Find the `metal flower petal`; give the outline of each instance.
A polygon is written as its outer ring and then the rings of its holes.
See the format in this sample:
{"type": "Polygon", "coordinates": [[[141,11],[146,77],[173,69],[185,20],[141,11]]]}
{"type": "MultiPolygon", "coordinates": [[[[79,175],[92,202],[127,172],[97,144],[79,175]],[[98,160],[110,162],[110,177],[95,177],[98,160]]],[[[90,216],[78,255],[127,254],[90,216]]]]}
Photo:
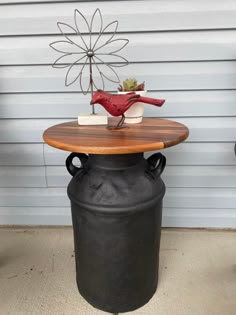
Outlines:
{"type": "Polygon", "coordinates": [[[92,61],[93,73],[93,84],[96,90],[100,89],[104,90],[105,86],[104,79],[100,70],[96,63],[96,62],[93,57],[92,61]]]}
{"type": "Polygon", "coordinates": [[[115,53],[121,50],[128,44],[129,40],[125,39],[116,39],[108,42],[101,46],[97,47],[94,51],[96,52],[102,49],[102,52],[107,53],[105,54],[115,53]]]}
{"type": "Polygon", "coordinates": [[[99,32],[99,34],[102,32],[103,24],[102,16],[100,11],[101,10],[97,8],[94,13],[91,20],[90,27],[90,32],[93,33],[94,31],[99,32]]]}
{"type": "Polygon", "coordinates": [[[70,41],[56,41],[52,43],[51,42],[49,46],[53,49],[58,52],[65,53],[77,54],[81,54],[81,53],[85,54],[86,53],[82,50],[83,51],[79,51],[79,47],[72,42],[70,41]]]}
{"type": "Polygon", "coordinates": [[[97,39],[93,45],[92,49],[94,50],[96,48],[97,42],[99,45],[99,47],[104,46],[102,45],[106,44],[112,40],[112,39],[115,35],[117,31],[118,25],[118,21],[114,21],[110,23],[102,30],[102,31],[97,38],[97,39]]]}
{"type": "Polygon", "coordinates": [[[99,9],[96,9],[91,19],[90,28],[90,33],[91,35],[98,32],[98,35],[94,37],[90,36],[90,49],[93,49],[94,45],[93,42],[95,42],[96,43],[98,38],[99,38],[102,31],[103,26],[103,22],[101,13],[99,9]]]}
{"type": "Polygon", "coordinates": [[[57,68],[64,68],[68,67],[76,62],[83,60],[85,57],[86,59],[86,55],[82,56],[80,59],[76,59],[78,58],[78,55],[72,54],[65,54],[57,59],[52,66],[52,67],[57,68]]]}
{"type": "Polygon", "coordinates": [[[100,64],[98,62],[97,65],[100,71],[102,76],[106,78],[108,80],[115,83],[120,83],[120,80],[115,70],[113,70],[112,66],[104,62],[99,58],[96,56],[94,56],[95,60],[96,58],[100,64]]]}
{"type": "Polygon", "coordinates": [[[82,74],[84,68],[87,62],[87,58],[88,59],[87,57],[84,63],[80,71],[78,71],[79,66],[78,62],[83,58],[85,57],[82,57],[72,64],[68,70],[66,75],[65,84],[67,86],[69,86],[75,82],[82,74]]]}
{"type": "Polygon", "coordinates": [[[83,69],[82,69],[79,81],[80,81],[80,86],[81,90],[85,96],[87,94],[90,88],[90,85],[91,81],[90,83],[89,67],[88,65],[84,65],[83,69]]]}
{"type": "Polygon", "coordinates": [[[128,60],[125,58],[119,55],[111,53],[112,54],[97,53],[96,56],[105,63],[108,64],[113,67],[122,67],[128,65],[128,60]],[[106,58],[106,61],[104,61],[104,58],[106,58]]]}
{"type": "Polygon", "coordinates": [[[81,49],[81,50],[86,51],[86,45],[84,45],[84,42],[80,40],[78,40],[78,34],[77,30],[72,27],[69,25],[65,23],[58,22],[57,24],[60,31],[65,37],[66,38],[67,38],[69,42],[75,45],[81,49]]]}
{"type": "Polygon", "coordinates": [[[74,18],[75,24],[77,31],[78,34],[83,42],[86,49],[87,51],[90,48],[88,44],[89,43],[86,43],[82,35],[82,33],[90,33],[90,27],[86,19],[80,11],[76,9],[74,13],[74,18]]]}

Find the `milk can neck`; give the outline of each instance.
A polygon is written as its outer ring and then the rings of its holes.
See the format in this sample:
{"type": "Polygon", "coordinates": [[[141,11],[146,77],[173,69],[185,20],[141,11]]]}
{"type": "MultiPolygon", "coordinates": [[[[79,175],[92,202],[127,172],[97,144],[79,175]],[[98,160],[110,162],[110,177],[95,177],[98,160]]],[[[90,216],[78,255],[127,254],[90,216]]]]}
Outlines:
{"type": "Polygon", "coordinates": [[[143,159],[143,153],[136,153],[134,154],[130,154],[100,155],[95,155],[93,154],[89,155],[89,163],[91,167],[106,168],[118,169],[122,169],[134,166],[141,162],[143,159]]]}

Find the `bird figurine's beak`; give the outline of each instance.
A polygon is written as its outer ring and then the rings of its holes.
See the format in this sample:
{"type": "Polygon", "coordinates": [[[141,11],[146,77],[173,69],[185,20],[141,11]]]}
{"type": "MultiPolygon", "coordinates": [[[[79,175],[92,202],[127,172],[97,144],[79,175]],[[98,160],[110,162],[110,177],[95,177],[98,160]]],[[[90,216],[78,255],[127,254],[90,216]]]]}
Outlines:
{"type": "Polygon", "coordinates": [[[94,103],[92,99],[90,102],[90,105],[94,105],[94,103]]]}

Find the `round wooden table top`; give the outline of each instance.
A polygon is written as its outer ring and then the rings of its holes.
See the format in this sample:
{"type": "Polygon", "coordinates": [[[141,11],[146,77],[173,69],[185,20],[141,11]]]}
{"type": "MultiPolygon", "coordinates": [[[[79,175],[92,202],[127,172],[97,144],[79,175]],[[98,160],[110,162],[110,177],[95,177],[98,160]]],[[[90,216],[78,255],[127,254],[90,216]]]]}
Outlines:
{"type": "MultiPolygon", "coordinates": [[[[124,124],[128,128],[118,129],[109,129],[104,125],[98,125],[88,126],[78,125],[77,121],[68,122],[56,125],[49,128],[44,132],[43,137],[44,141],[49,145],[56,148],[67,151],[91,154],[120,154],[137,153],[162,149],[175,145],[183,141],[187,138],[189,133],[188,128],[184,125],[174,121],[156,118],[144,118],[141,124],[124,124]]],[[[116,125],[119,118],[109,118],[109,124],[116,125]]]]}

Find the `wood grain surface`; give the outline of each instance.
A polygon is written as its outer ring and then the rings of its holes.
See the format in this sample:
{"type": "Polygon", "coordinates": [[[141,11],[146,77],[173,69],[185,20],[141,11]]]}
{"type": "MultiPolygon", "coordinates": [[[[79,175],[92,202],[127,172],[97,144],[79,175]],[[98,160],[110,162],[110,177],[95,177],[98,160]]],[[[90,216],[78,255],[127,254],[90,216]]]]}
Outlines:
{"type": "MultiPolygon", "coordinates": [[[[50,127],[44,132],[43,137],[44,141],[51,146],[66,151],[93,154],[123,154],[143,152],[157,150],[173,146],[183,141],[187,138],[189,133],[188,128],[184,125],[174,121],[156,118],[144,118],[142,123],[138,124],[125,124],[126,128],[120,129],[108,129],[107,126],[82,126],[78,125],[77,121],[68,122],[50,127]]],[[[120,118],[111,118],[109,121],[109,125],[116,125],[119,119],[120,118]]]]}

